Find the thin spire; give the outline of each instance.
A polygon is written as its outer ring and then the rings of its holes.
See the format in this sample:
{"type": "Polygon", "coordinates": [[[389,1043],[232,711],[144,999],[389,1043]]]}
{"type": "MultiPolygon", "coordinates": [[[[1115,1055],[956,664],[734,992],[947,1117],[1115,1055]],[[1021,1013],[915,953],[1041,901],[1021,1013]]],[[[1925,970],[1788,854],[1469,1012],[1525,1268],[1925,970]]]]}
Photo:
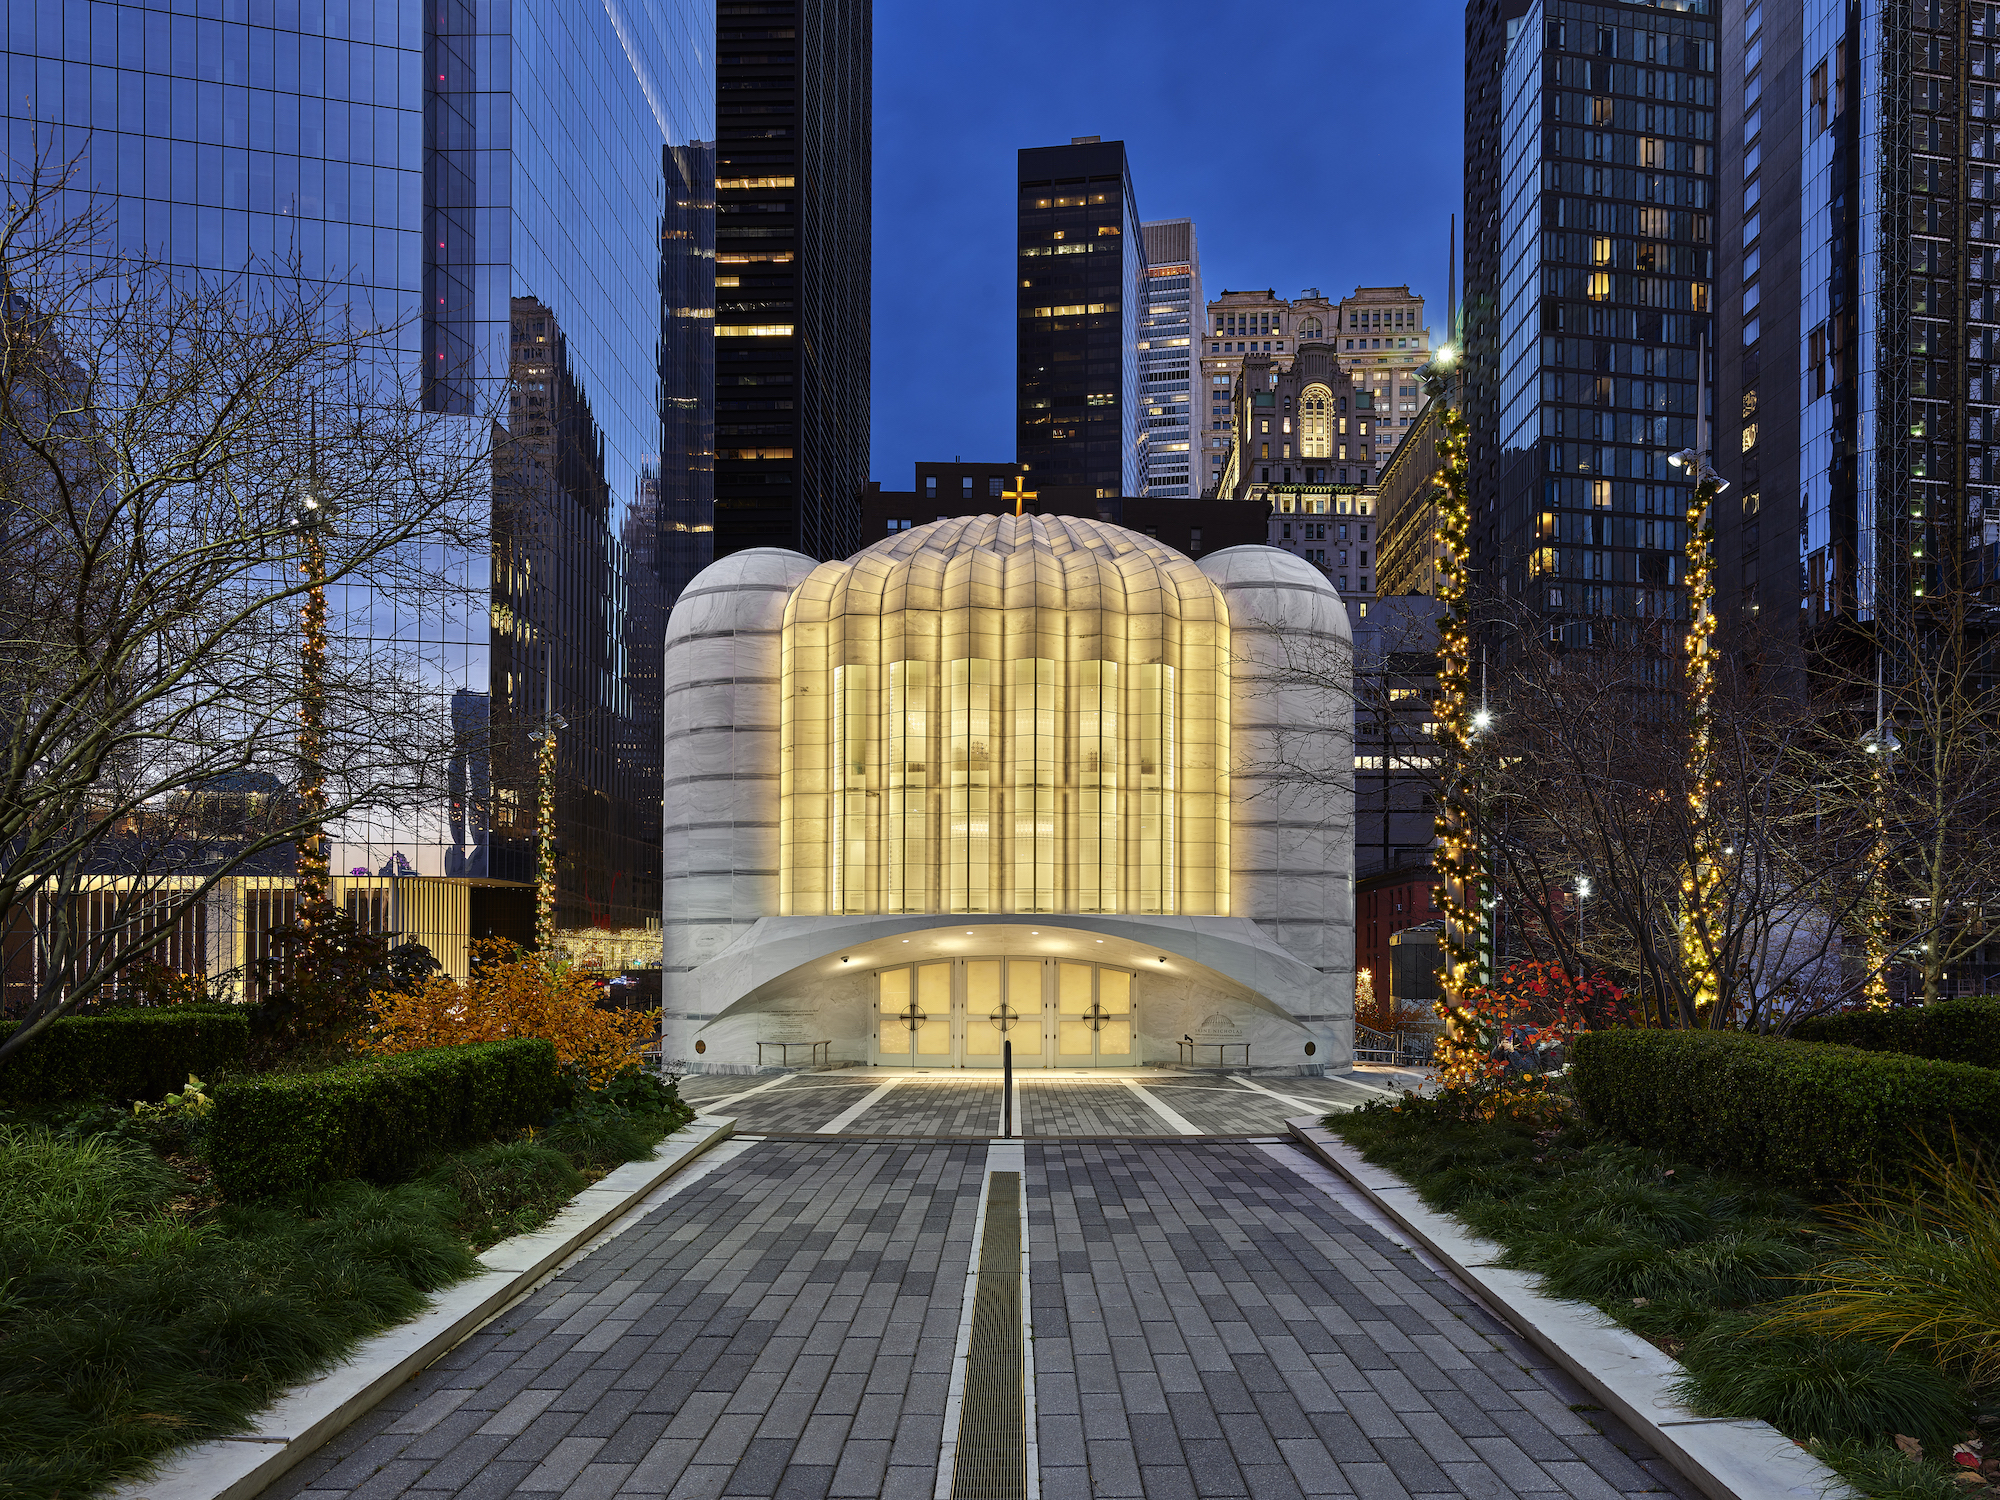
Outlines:
{"type": "Polygon", "coordinates": [[[1457,261],[1455,232],[1456,218],[1455,213],[1450,216],[1448,254],[1447,340],[1455,342],[1457,337],[1456,282],[1457,261]]]}

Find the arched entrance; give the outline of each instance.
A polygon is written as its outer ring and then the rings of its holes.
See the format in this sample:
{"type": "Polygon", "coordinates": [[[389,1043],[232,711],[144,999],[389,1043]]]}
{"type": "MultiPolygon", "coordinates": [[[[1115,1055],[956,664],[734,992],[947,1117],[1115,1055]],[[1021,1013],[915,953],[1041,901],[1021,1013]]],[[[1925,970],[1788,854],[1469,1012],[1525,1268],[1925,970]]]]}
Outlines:
{"type": "Polygon", "coordinates": [[[1135,1066],[1138,1062],[1138,1029],[1132,971],[1094,962],[1049,958],[972,957],[908,963],[875,971],[874,1062],[878,1065],[935,1068],[999,1068],[1005,1042],[1011,1040],[1016,1068],[1086,1068],[1135,1066]]]}

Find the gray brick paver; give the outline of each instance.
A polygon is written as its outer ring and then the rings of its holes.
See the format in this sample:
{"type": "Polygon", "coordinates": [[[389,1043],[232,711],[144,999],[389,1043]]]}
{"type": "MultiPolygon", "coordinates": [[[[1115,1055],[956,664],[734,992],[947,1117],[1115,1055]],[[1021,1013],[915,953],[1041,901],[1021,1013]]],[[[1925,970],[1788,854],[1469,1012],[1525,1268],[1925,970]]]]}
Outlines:
{"type": "MultiPolygon", "coordinates": [[[[932,1080],[872,1127],[899,1140],[756,1143],[471,1337],[270,1490],[270,1500],[502,1500],[506,1497],[822,1500],[931,1496],[986,1147],[937,1139],[985,1108],[952,1080],[932,1080]]],[[[1040,1139],[1026,1144],[1041,1487],[1046,1500],[1193,1500],[1197,1497],[1605,1496],[1686,1491],[1651,1452],[1604,1416],[1571,1411],[1583,1398],[1447,1282],[1383,1239],[1273,1147],[1221,1142],[1040,1139]]],[[[1030,1079],[1029,1127],[1140,1134],[1159,1124],[1122,1083],[1030,1079]]],[[[823,1120],[857,1096],[845,1081],[786,1098],[791,1085],[758,1097],[823,1120]]],[[[1204,1086],[1186,1085],[1183,1112],[1263,1109],[1204,1086]]]]}

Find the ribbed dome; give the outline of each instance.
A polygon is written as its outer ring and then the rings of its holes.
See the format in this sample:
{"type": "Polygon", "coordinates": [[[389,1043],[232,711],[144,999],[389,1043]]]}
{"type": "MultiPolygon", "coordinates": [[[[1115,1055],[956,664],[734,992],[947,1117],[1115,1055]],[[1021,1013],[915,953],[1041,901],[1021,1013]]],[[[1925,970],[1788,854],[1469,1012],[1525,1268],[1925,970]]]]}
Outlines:
{"type": "Polygon", "coordinates": [[[979,516],[951,518],[897,533],[846,559],[819,565],[793,594],[786,621],[813,644],[835,647],[835,660],[956,658],[1157,661],[1178,665],[1182,645],[1223,646],[1228,615],[1221,591],[1190,558],[1142,534],[1098,520],[1056,516],[979,516]],[[829,640],[812,627],[839,623],[829,640]]]}
{"type": "Polygon", "coordinates": [[[789,598],[782,643],[780,912],[789,915],[883,912],[1117,912],[1228,915],[1229,635],[1225,595],[1188,558],[1126,528],[1078,518],[986,516],[950,519],[886,538],[847,560],[818,565],[789,598]]]}

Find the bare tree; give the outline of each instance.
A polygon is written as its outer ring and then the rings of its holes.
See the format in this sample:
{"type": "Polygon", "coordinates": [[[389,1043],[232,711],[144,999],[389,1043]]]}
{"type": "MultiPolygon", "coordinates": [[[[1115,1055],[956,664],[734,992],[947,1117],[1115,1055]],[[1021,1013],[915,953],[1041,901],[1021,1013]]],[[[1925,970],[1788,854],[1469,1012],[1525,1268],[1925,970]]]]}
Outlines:
{"type": "MultiPolygon", "coordinates": [[[[1844,803],[1847,817],[1873,822],[1879,832],[1865,864],[1875,888],[1861,922],[1881,968],[1872,998],[1886,1004],[1892,986],[1932,1002],[1959,987],[1959,973],[1993,938],[1993,923],[2000,914],[2000,873],[1991,854],[2000,830],[2000,709],[1994,686],[1995,611],[1964,591],[1933,592],[1927,599],[1887,612],[1822,654],[1813,677],[1817,693],[1847,708],[1851,749],[1838,760],[1827,791],[1844,803]]],[[[1984,988],[1983,966],[1974,981],[1984,988]]]]}
{"type": "Polygon", "coordinates": [[[1487,633],[1508,639],[1505,671],[1497,674],[1494,730],[1479,743],[1473,773],[1482,835],[1499,881],[1510,945],[1576,973],[1605,970],[1633,984],[1657,1025],[1774,1028],[1833,1002],[1843,991],[1843,945],[1868,895],[1855,873],[1864,867],[1870,832],[1866,820],[1829,792],[1847,744],[1844,712],[1797,696],[1781,681],[1744,670],[1757,654],[1747,649],[1717,663],[1709,701],[1707,753],[1699,769],[1690,765],[1680,704],[1684,688],[1675,622],[1609,618],[1554,626],[1524,610],[1488,610],[1487,633]]]}
{"type": "Polygon", "coordinates": [[[427,413],[400,326],[381,323],[282,266],[210,278],[107,252],[94,215],[64,216],[66,177],[45,160],[9,173],[16,186],[0,224],[0,921],[0,933],[15,951],[17,1029],[0,1044],[2,1056],[158,949],[225,876],[284,865],[345,818],[436,807],[455,740],[439,632],[411,626],[485,609],[490,424],[427,413]]]}
{"type": "MultiPolygon", "coordinates": [[[[1676,621],[1608,618],[1553,623],[1518,601],[1481,598],[1467,607],[1474,638],[1500,645],[1472,682],[1477,730],[1461,750],[1442,735],[1416,740],[1411,685],[1395,672],[1359,672],[1353,698],[1341,691],[1351,660],[1292,644],[1283,669],[1292,683],[1318,691],[1329,712],[1387,724],[1375,737],[1399,777],[1426,787],[1437,804],[1458,788],[1467,802],[1468,835],[1491,878],[1501,953],[1556,962],[1572,974],[1609,973],[1635,991],[1655,1025],[1780,1029],[1857,992],[1850,938],[1862,928],[1871,897],[1865,874],[1875,829],[1853,787],[1868,773],[1848,702],[1801,696],[1795,678],[1750,670],[1763,656],[1748,639],[1715,667],[1701,797],[1694,798],[1682,702],[1684,672],[1676,621]],[[1716,992],[1708,999],[1700,975],[1713,969],[1716,992]]],[[[1336,771],[1293,755],[1273,769],[1292,779],[1329,780],[1336,771]]],[[[1898,833],[1897,851],[1914,850],[1914,828],[1898,833]]],[[[1384,642],[1416,655],[1423,640],[1384,642]]]]}

